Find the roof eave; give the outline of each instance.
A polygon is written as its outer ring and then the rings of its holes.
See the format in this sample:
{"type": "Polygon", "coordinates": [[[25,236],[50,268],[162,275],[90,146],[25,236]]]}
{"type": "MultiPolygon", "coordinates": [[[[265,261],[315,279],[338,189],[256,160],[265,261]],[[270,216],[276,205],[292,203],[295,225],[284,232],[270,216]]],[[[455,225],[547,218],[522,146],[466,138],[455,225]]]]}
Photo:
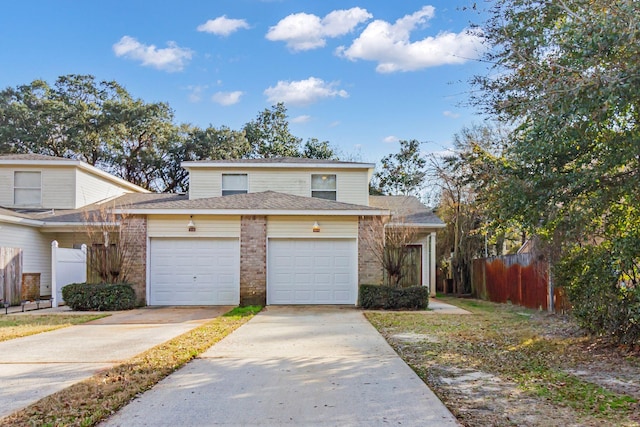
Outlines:
{"type": "Polygon", "coordinates": [[[29,226],[36,227],[40,227],[44,225],[43,221],[31,219],[15,216],[8,215],[4,215],[0,214],[0,222],[12,223],[13,224],[29,226]]]}
{"type": "Polygon", "coordinates": [[[376,164],[368,163],[274,163],[237,163],[233,162],[227,163],[213,163],[188,161],[181,163],[181,167],[186,169],[193,168],[208,168],[212,169],[217,168],[234,168],[238,169],[255,168],[279,168],[284,169],[289,168],[312,169],[374,169],[376,164]]]}
{"type": "Polygon", "coordinates": [[[272,209],[211,209],[201,208],[187,209],[183,208],[179,209],[164,209],[115,209],[113,213],[120,214],[143,215],[262,215],[266,216],[273,215],[284,216],[282,215],[301,216],[319,216],[323,215],[332,216],[382,216],[389,215],[389,211],[385,210],[361,210],[357,209],[339,210],[294,210],[272,209]]]}
{"type": "Polygon", "coordinates": [[[440,223],[388,223],[387,226],[396,227],[422,228],[436,228],[440,229],[446,227],[446,224],[440,223]]]}
{"type": "Polygon", "coordinates": [[[42,227],[42,232],[64,232],[81,231],[85,231],[89,228],[118,227],[121,223],[117,222],[49,222],[50,223],[45,222],[42,227]]]}

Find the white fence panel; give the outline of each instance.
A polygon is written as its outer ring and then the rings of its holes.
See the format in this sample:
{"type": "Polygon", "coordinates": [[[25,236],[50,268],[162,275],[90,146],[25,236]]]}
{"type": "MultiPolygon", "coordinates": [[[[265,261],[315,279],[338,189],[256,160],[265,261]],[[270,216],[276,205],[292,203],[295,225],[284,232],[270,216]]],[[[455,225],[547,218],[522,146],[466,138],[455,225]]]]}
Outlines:
{"type": "Polygon", "coordinates": [[[73,283],[81,283],[85,282],[87,278],[86,274],[87,268],[86,264],[87,252],[86,245],[82,245],[81,249],[59,248],[57,241],[52,241],[52,295],[53,299],[52,306],[56,307],[63,303],[62,293],[62,289],[65,285],[73,283]]]}

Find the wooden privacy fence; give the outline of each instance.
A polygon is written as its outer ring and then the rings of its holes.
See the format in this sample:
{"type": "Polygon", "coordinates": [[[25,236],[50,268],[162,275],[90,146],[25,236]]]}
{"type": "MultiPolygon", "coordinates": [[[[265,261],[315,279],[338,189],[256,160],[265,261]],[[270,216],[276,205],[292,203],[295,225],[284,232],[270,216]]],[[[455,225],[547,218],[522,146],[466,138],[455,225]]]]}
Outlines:
{"type": "MultiPolygon", "coordinates": [[[[500,303],[510,302],[514,304],[536,309],[549,309],[549,285],[548,276],[549,272],[548,263],[539,259],[530,253],[478,259],[473,260],[472,284],[474,294],[479,298],[500,303]]],[[[558,300],[563,295],[556,293],[558,300]]]]}
{"type": "Polygon", "coordinates": [[[19,305],[21,301],[22,267],[22,250],[19,248],[6,248],[0,247],[0,299],[12,305],[19,305]]]}

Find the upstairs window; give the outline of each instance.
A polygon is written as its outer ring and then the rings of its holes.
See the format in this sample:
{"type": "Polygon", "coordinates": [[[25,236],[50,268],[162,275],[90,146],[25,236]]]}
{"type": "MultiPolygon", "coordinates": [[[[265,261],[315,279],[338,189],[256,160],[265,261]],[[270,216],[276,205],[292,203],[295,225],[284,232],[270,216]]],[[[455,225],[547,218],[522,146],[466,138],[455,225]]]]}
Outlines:
{"type": "Polygon", "coordinates": [[[14,171],[14,206],[41,206],[41,172],[27,171],[14,171]]]}
{"type": "Polygon", "coordinates": [[[311,177],[311,193],[312,197],[320,198],[334,201],[337,199],[336,194],[337,194],[336,187],[336,174],[313,174],[311,177]]]}
{"type": "Polygon", "coordinates": [[[222,174],[222,196],[225,196],[239,194],[244,194],[248,193],[248,183],[247,174],[222,174]]]}

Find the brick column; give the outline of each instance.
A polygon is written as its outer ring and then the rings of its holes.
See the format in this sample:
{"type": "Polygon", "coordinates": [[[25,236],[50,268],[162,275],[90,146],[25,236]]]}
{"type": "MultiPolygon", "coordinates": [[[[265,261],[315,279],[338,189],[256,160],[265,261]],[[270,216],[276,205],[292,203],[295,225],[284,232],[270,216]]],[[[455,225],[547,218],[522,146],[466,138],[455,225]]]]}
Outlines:
{"type": "Polygon", "coordinates": [[[241,223],[240,248],[240,306],[255,305],[266,305],[266,216],[241,216],[241,223]]]}
{"type": "Polygon", "coordinates": [[[372,251],[375,250],[367,242],[373,240],[383,238],[383,232],[384,228],[380,221],[373,217],[360,217],[358,224],[358,284],[382,284],[383,278],[383,270],[379,260],[372,251]]]}
{"type": "Polygon", "coordinates": [[[147,221],[145,216],[129,216],[121,220],[121,239],[124,239],[125,244],[126,256],[127,282],[132,284],[136,293],[136,298],[139,305],[146,305],[146,270],[147,248],[147,221]]]}

